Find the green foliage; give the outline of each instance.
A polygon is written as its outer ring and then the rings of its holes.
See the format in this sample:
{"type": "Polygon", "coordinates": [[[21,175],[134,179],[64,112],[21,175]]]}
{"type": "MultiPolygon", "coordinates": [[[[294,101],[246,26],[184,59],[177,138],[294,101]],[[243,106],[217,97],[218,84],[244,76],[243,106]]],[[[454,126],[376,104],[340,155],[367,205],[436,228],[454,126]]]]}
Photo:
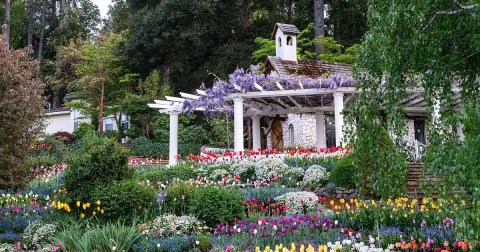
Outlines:
{"type": "Polygon", "coordinates": [[[106,218],[110,220],[115,220],[119,219],[131,222],[135,216],[141,215],[150,209],[155,209],[155,190],[147,186],[141,185],[135,180],[124,180],[115,182],[104,188],[98,188],[94,194],[92,199],[97,199],[101,201],[101,205],[104,210],[104,214],[101,218],[106,218]]]}
{"type": "MultiPolygon", "coordinates": [[[[130,147],[133,156],[150,157],[156,157],[160,158],[165,159],[169,156],[169,147],[168,143],[159,143],[153,142],[145,137],[139,137],[139,138],[132,140],[130,147]]],[[[191,153],[195,154],[200,152],[201,144],[195,143],[189,143],[185,144],[179,144],[179,155],[187,155],[191,153]]]]}
{"type": "Polygon", "coordinates": [[[241,203],[242,201],[241,193],[237,190],[221,187],[206,186],[208,187],[200,187],[196,189],[189,204],[189,209],[191,213],[195,215],[201,220],[205,221],[208,227],[214,227],[222,221],[233,223],[233,218],[241,215],[243,210],[241,203]]]}
{"type": "Polygon", "coordinates": [[[442,183],[433,184],[433,188],[439,190],[442,197],[447,198],[452,197],[452,191],[455,192],[453,198],[457,201],[464,200],[468,202],[465,209],[459,209],[462,211],[455,211],[456,218],[463,221],[459,224],[461,228],[460,231],[462,236],[471,236],[478,237],[480,230],[479,225],[470,225],[469,223],[475,222],[480,214],[478,203],[480,196],[480,154],[478,150],[480,143],[480,105],[476,104],[471,104],[462,111],[461,123],[465,126],[463,130],[465,138],[463,142],[456,141],[446,142],[446,144],[429,146],[426,165],[429,171],[442,176],[442,183]]]}
{"type": "Polygon", "coordinates": [[[356,168],[354,164],[354,153],[350,153],[344,157],[340,158],[335,164],[331,172],[328,181],[335,183],[336,186],[348,188],[356,188],[357,183],[357,172],[356,168]]]}
{"type": "Polygon", "coordinates": [[[113,251],[114,246],[116,251],[128,251],[133,245],[136,242],[142,237],[136,224],[128,225],[119,221],[115,223],[108,223],[101,225],[90,227],[86,229],[77,223],[74,222],[66,226],[60,231],[56,233],[54,239],[55,243],[60,242],[63,250],[68,251],[113,251]]]}
{"type": "Polygon", "coordinates": [[[93,202],[92,193],[97,188],[104,188],[116,181],[131,178],[134,174],[134,169],[127,167],[127,154],[119,148],[115,141],[97,137],[92,135],[83,138],[77,148],[72,151],[68,157],[68,162],[69,166],[65,173],[65,186],[68,192],[69,197],[73,200],[80,200],[84,202],[93,202]]]}
{"type": "Polygon", "coordinates": [[[275,55],[276,52],[275,41],[268,38],[258,37],[256,38],[255,39],[255,43],[260,47],[258,50],[254,51],[252,55],[252,59],[257,63],[263,63],[265,60],[267,56],[271,56],[275,55]]]}
{"type": "MultiPolygon", "coordinates": [[[[319,59],[323,61],[332,62],[351,64],[355,64],[360,47],[357,43],[346,49],[332,37],[322,37],[314,38],[314,24],[310,23],[297,37],[297,56],[299,59],[310,60],[315,60],[319,59]],[[325,52],[320,55],[314,52],[314,46],[320,43],[325,47],[325,52]]],[[[258,37],[254,40],[259,46],[260,48],[252,53],[252,59],[256,62],[261,63],[265,62],[266,56],[275,56],[275,41],[267,38],[258,37]]]]}
{"type": "Polygon", "coordinates": [[[141,95],[129,94],[123,100],[121,104],[121,110],[125,112],[130,118],[130,128],[125,132],[129,137],[136,138],[142,136],[149,138],[151,138],[153,133],[153,129],[152,125],[154,118],[158,115],[158,111],[155,110],[148,107],[148,103],[151,103],[153,98],[149,96],[141,95]]]}
{"type": "Polygon", "coordinates": [[[194,193],[196,189],[192,184],[184,182],[176,182],[169,185],[166,190],[167,195],[161,203],[163,211],[174,214],[179,216],[184,215],[188,213],[191,213],[190,208],[190,203],[193,197],[194,193]]]}
{"type": "Polygon", "coordinates": [[[151,182],[166,182],[171,180],[175,178],[182,180],[187,180],[196,178],[198,174],[195,168],[190,166],[180,165],[175,166],[162,168],[152,171],[144,173],[138,176],[142,180],[148,180],[151,182]]]}
{"type": "Polygon", "coordinates": [[[379,196],[385,198],[397,198],[403,196],[406,192],[407,178],[408,170],[405,157],[402,156],[394,144],[387,131],[382,127],[378,125],[376,135],[365,136],[363,132],[358,132],[358,144],[353,155],[355,168],[358,170],[358,180],[360,193],[366,196],[371,195],[379,196]]]}
{"type": "Polygon", "coordinates": [[[82,122],[80,122],[77,128],[77,129],[74,130],[74,135],[79,139],[85,138],[86,136],[90,136],[95,135],[95,126],[91,124],[82,122]]]}

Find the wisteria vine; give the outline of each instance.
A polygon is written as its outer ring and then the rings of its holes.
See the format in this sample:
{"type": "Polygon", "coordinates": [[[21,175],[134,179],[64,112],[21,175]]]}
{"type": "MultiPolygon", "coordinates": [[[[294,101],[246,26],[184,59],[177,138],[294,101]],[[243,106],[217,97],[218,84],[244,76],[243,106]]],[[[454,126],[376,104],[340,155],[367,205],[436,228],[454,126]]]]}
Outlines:
{"type": "Polygon", "coordinates": [[[305,77],[295,77],[291,76],[285,77],[277,77],[260,73],[259,74],[260,66],[251,66],[249,70],[238,69],[229,75],[228,81],[220,80],[216,81],[212,87],[204,90],[206,94],[199,97],[199,99],[185,99],[182,110],[187,113],[191,113],[201,107],[205,114],[210,115],[215,115],[224,111],[224,100],[227,95],[234,93],[259,92],[255,85],[258,84],[263,90],[268,91],[278,90],[275,83],[279,83],[287,90],[292,90],[301,89],[301,85],[305,89],[315,89],[326,88],[334,90],[340,87],[353,87],[357,82],[350,76],[343,74],[335,74],[323,79],[316,79],[305,77]],[[241,90],[236,89],[235,85],[239,87],[241,90]]]}

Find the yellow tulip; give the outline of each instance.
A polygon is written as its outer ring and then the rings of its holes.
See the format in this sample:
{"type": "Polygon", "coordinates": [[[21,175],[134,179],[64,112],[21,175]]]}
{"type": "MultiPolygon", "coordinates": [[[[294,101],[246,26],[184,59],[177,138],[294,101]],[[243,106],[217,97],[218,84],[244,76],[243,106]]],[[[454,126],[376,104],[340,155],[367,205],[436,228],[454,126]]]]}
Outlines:
{"type": "Polygon", "coordinates": [[[344,204],[345,202],[346,201],[342,198],[341,200],[340,198],[340,204],[344,204]]]}
{"type": "Polygon", "coordinates": [[[76,204],[77,207],[80,207],[81,203],[80,201],[77,201],[76,204]]]}
{"type": "Polygon", "coordinates": [[[303,244],[302,244],[300,248],[300,252],[305,252],[305,248],[303,244]]]}
{"type": "Polygon", "coordinates": [[[104,210],[102,208],[101,212],[102,216],[104,214],[104,210]]]}
{"type": "Polygon", "coordinates": [[[98,205],[96,209],[98,210],[96,211],[100,211],[100,207],[98,205]]]}
{"type": "Polygon", "coordinates": [[[100,200],[97,200],[96,203],[98,205],[102,204],[101,203],[100,200]]]}
{"type": "Polygon", "coordinates": [[[334,206],[335,204],[334,200],[331,200],[330,203],[331,206],[334,206]]]}
{"type": "Polygon", "coordinates": [[[94,217],[96,214],[96,212],[94,210],[93,213],[94,217]]]}
{"type": "Polygon", "coordinates": [[[80,215],[82,219],[85,218],[85,214],[83,213],[80,215]]]}

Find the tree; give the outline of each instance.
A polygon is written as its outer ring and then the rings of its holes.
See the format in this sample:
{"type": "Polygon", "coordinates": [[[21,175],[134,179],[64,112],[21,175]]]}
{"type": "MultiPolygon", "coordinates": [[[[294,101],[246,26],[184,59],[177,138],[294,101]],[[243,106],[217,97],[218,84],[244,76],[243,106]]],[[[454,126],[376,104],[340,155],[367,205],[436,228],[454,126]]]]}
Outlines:
{"type": "MultiPolygon", "coordinates": [[[[478,223],[480,212],[478,205],[480,194],[478,187],[478,176],[469,176],[464,173],[479,170],[480,165],[475,154],[455,147],[461,144],[454,133],[458,123],[464,122],[469,135],[477,133],[478,125],[478,104],[480,100],[479,78],[480,68],[480,43],[478,39],[480,7],[480,1],[451,1],[447,0],[415,1],[404,0],[394,1],[369,0],[368,19],[369,29],[361,46],[356,77],[359,81],[356,87],[359,94],[349,114],[349,119],[352,123],[356,122],[356,135],[362,134],[362,142],[377,138],[377,130],[380,123],[393,135],[396,142],[400,144],[405,131],[405,109],[402,101],[407,98],[407,88],[423,88],[423,96],[429,109],[427,115],[431,115],[434,110],[435,101],[440,101],[440,119],[434,120],[430,117],[426,170],[435,174],[443,175],[444,182],[438,184],[442,197],[458,201],[465,200],[468,204],[454,213],[460,237],[470,237],[474,240],[480,240],[480,227],[478,223]],[[454,93],[455,88],[460,89],[460,97],[454,93]]],[[[374,158],[384,151],[379,145],[370,144],[362,151],[364,157],[369,156],[374,158]]],[[[356,139],[352,134],[353,148],[363,148],[359,144],[360,136],[356,139]]],[[[396,175],[390,176],[388,171],[382,179],[385,181],[398,179],[396,175]]],[[[477,143],[478,139],[474,137],[464,144],[470,147],[477,143]]]]}
{"type": "Polygon", "coordinates": [[[118,55],[117,49],[123,38],[118,34],[102,35],[96,42],[84,41],[78,44],[73,42],[67,47],[62,47],[62,54],[65,62],[72,62],[78,79],[74,80],[69,84],[70,90],[74,91],[76,95],[83,102],[71,102],[67,104],[70,106],[82,110],[85,114],[94,116],[96,111],[98,118],[98,133],[104,133],[103,122],[105,113],[106,95],[114,94],[114,91],[120,90],[120,78],[123,72],[122,63],[121,59],[118,55]]]}
{"type": "Polygon", "coordinates": [[[5,26],[6,28],[4,29],[5,37],[5,41],[4,41],[8,46],[10,43],[10,33],[11,27],[10,29],[11,21],[11,16],[10,18],[11,10],[11,4],[10,0],[5,0],[5,26]]]}
{"type": "Polygon", "coordinates": [[[42,96],[44,86],[42,82],[38,77],[39,73],[39,63],[29,57],[29,49],[14,50],[10,50],[5,41],[5,37],[0,37],[0,140],[1,144],[0,149],[0,166],[2,170],[0,173],[0,188],[18,188],[26,185],[33,174],[26,163],[26,156],[31,147],[32,143],[39,137],[43,130],[44,100],[42,96]]]}
{"type": "MultiPolygon", "coordinates": [[[[314,13],[315,33],[315,37],[324,37],[325,35],[325,19],[324,15],[325,9],[325,5],[324,0],[314,0],[314,13]]],[[[324,52],[324,47],[322,43],[317,43],[315,46],[315,53],[320,54],[324,52]]]]}

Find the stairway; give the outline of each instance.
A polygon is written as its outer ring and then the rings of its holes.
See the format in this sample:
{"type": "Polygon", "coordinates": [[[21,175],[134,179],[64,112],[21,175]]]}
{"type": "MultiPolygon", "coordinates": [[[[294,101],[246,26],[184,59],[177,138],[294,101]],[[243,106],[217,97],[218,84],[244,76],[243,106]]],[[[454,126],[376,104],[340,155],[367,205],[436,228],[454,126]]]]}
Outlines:
{"type": "MultiPolygon", "coordinates": [[[[423,163],[408,163],[408,171],[409,171],[407,179],[407,194],[409,198],[414,198],[421,199],[425,197],[425,195],[420,188],[421,183],[423,182],[427,184],[432,183],[437,183],[441,182],[441,178],[442,177],[424,173],[423,168],[423,163]]],[[[439,193],[435,191],[432,194],[433,198],[437,198],[439,193]]]]}

